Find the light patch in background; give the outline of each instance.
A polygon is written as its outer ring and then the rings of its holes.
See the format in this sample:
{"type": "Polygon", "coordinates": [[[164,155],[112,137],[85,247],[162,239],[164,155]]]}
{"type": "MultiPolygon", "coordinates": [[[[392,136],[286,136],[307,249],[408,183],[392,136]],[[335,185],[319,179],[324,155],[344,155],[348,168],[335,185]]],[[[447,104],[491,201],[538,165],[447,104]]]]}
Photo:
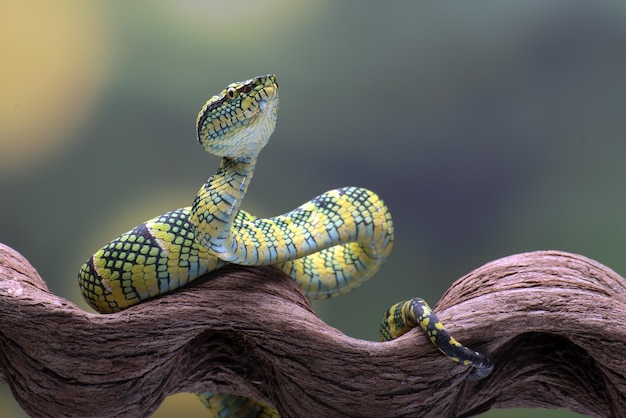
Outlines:
{"type": "Polygon", "coordinates": [[[292,2],[288,0],[275,0],[260,2],[253,0],[240,0],[224,2],[210,2],[199,0],[185,0],[181,1],[161,0],[153,3],[163,6],[158,8],[169,22],[178,21],[175,27],[181,30],[187,31],[202,39],[213,39],[229,43],[238,42],[243,40],[261,46],[267,46],[272,37],[283,36],[287,32],[297,30],[298,26],[314,18],[325,10],[328,2],[317,1],[313,2],[292,2]],[[255,34],[254,38],[250,38],[251,34],[255,34]]]}
{"type": "Polygon", "coordinates": [[[61,2],[32,1],[26,2],[4,2],[0,8],[0,49],[2,53],[2,76],[0,82],[0,174],[5,174],[56,155],[60,155],[76,130],[94,109],[101,90],[110,76],[108,65],[110,55],[102,12],[97,3],[76,1],[61,2]]]}
{"type": "Polygon", "coordinates": [[[196,395],[191,393],[179,393],[166,398],[156,412],[150,418],[168,418],[178,416],[190,418],[197,417],[209,417],[207,409],[196,395]]]}

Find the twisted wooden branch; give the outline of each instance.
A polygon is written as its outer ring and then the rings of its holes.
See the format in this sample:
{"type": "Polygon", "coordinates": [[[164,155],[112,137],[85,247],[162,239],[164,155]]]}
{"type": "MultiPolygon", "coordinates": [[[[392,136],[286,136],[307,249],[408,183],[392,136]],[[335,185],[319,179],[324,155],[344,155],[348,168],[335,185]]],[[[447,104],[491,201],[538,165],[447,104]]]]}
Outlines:
{"type": "Polygon", "coordinates": [[[582,256],[553,251],[520,254],[491,262],[455,282],[435,309],[454,335],[466,344],[489,354],[497,365],[491,377],[475,383],[464,379],[469,371],[439,354],[418,330],[389,343],[377,343],[349,338],[320,320],[292,281],[273,267],[227,267],[178,292],[112,315],[88,314],[71,303],[50,293],[32,266],[13,250],[0,244],[0,380],[8,383],[21,406],[33,417],[88,416],[148,416],[168,394],[208,390],[257,397],[276,405],[284,417],[323,416],[381,417],[386,416],[469,416],[496,407],[563,407],[594,416],[626,417],[626,289],[623,279],[609,269],[582,256]]]}

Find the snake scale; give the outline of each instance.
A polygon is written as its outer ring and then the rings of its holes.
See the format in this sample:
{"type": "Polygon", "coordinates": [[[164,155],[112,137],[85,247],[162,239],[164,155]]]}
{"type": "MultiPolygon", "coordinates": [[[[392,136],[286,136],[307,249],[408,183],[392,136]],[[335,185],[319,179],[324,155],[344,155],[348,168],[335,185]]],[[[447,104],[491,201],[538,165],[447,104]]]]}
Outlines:
{"type": "MultiPolygon", "coordinates": [[[[266,219],[256,217],[239,209],[254,171],[258,154],[267,143],[274,129],[279,105],[277,80],[273,74],[231,84],[219,94],[208,100],[199,113],[197,120],[197,139],[206,151],[222,158],[220,168],[200,189],[192,205],[160,215],[123,234],[100,249],[81,267],[78,280],[83,297],[99,313],[114,313],[181,287],[208,272],[230,263],[249,265],[277,265],[297,282],[309,298],[325,298],[345,293],[373,276],[390,255],[393,242],[393,224],[388,209],[377,195],[363,188],[346,187],[326,192],[286,214],[266,219]]],[[[492,371],[492,364],[484,355],[463,346],[451,337],[426,303],[418,298],[396,304],[385,313],[380,332],[380,341],[391,340],[418,326],[422,328],[440,351],[457,362],[474,367],[469,378],[480,379],[492,371]]],[[[214,417],[278,417],[278,411],[261,401],[237,396],[206,392],[198,394],[214,417]]]]}

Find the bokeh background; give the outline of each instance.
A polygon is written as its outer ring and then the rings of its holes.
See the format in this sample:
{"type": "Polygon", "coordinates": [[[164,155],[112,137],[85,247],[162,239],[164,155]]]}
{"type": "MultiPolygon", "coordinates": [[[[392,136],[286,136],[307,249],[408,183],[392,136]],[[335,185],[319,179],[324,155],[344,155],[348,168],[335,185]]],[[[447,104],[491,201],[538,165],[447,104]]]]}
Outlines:
{"type": "MultiPolygon", "coordinates": [[[[283,213],[327,189],[350,184],[368,187],[381,195],[393,212],[397,235],[393,256],[377,276],[361,288],[338,299],[314,303],[324,320],[355,338],[376,339],[380,316],[391,303],[417,294],[434,304],[454,280],[491,259],[525,251],[552,248],[582,253],[626,275],[626,163],[626,1],[542,0],[390,3],[354,1],[334,2],[252,1],[14,1],[0,0],[0,241],[22,252],[39,271],[52,291],[83,306],[75,278],[78,267],[102,244],[154,215],[190,204],[199,186],[218,167],[219,160],[204,153],[195,141],[194,118],[205,100],[231,82],[270,72],[279,75],[281,105],[276,132],[261,156],[244,208],[263,217],[283,213]]],[[[169,398],[155,416],[206,416],[206,412],[190,394],[169,398]]],[[[23,417],[6,384],[0,385],[0,416],[23,417]]],[[[535,417],[574,417],[571,412],[536,410],[535,417]]],[[[525,416],[523,411],[490,411],[484,417],[525,416]]]]}

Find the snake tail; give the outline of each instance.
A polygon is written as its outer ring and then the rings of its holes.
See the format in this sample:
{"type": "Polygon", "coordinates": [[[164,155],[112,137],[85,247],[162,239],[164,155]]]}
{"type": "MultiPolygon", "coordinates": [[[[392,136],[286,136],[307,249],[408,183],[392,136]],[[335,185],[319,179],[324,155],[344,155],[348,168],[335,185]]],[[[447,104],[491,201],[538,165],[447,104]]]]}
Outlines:
{"type": "Polygon", "coordinates": [[[426,333],[430,340],[441,352],[454,361],[473,368],[467,379],[472,380],[479,380],[488,376],[493,371],[493,364],[486,356],[461,344],[454,338],[450,334],[427,303],[422,298],[415,298],[397,303],[390,307],[384,317],[380,328],[379,341],[387,341],[397,338],[418,326],[426,333]]]}

